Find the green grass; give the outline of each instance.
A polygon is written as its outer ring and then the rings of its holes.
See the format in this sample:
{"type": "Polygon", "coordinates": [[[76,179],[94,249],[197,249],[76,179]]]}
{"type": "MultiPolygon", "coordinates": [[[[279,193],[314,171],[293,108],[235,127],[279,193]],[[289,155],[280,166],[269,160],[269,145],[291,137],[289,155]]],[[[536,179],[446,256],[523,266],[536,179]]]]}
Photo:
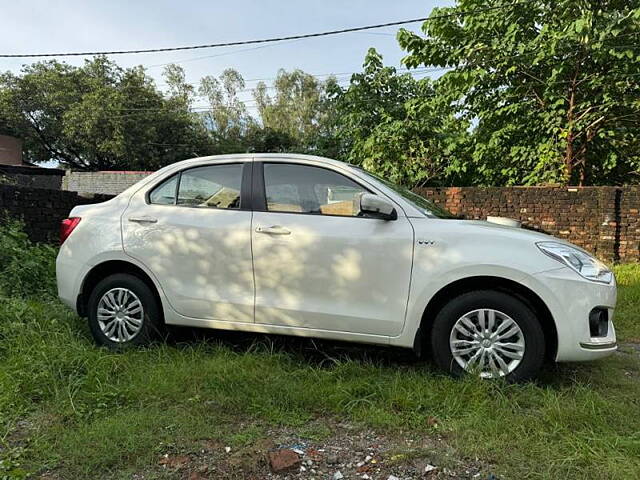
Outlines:
{"type": "MultiPolygon", "coordinates": [[[[443,437],[456,454],[465,458],[478,458],[494,466],[492,472],[507,478],[635,478],[640,468],[640,355],[627,352],[592,364],[547,367],[537,384],[508,385],[472,379],[454,380],[438,373],[427,364],[383,349],[339,346],[324,342],[317,351],[310,341],[235,334],[211,335],[204,339],[169,343],[118,354],[94,347],[84,322],[58,303],[50,291],[31,295],[0,296],[0,477],[15,478],[52,469],[59,478],[94,478],[99,471],[103,477],[124,478],[157,465],[160,454],[192,448],[203,438],[219,439],[229,445],[246,445],[264,438],[271,427],[284,425],[314,439],[330,436],[330,420],[337,418],[393,435],[443,437]],[[429,426],[431,417],[438,418],[438,427],[429,426]]],[[[640,338],[637,316],[640,310],[640,265],[617,267],[620,291],[617,325],[621,341],[640,338]]]]}
{"type": "Polygon", "coordinates": [[[614,319],[618,336],[624,340],[640,343],[640,264],[626,264],[614,267],[619,288],[619,292],[617,308],[614,319]]]}

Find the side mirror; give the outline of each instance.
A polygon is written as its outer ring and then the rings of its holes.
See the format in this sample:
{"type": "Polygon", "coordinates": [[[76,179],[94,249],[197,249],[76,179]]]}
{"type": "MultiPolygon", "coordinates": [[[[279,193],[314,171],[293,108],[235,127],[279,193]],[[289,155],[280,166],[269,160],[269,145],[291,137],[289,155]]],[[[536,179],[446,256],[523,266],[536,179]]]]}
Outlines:
{"type": "Polygon", "coordinates": [[[395,220],[398,218],[396,209],[392,203],[387,199],[383,197],[367,193],[362,193],[359,198],[359,206],[360,214],[366,217],[383,219],[384,220],[395,220]]]}

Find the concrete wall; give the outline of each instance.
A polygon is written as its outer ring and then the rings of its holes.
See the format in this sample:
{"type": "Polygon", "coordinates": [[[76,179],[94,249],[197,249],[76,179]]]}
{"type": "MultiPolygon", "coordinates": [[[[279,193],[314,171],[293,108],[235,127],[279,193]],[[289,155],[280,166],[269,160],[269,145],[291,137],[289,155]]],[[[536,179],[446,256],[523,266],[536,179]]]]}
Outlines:
{"type": "Polygon", "coordinates": [[[75,172],[67,171],[62,183],[62,189],[77,192],[85,192],[115,195],[120,193],[132,185],[143,179],[152,172],[124,171],[75,172]]]}

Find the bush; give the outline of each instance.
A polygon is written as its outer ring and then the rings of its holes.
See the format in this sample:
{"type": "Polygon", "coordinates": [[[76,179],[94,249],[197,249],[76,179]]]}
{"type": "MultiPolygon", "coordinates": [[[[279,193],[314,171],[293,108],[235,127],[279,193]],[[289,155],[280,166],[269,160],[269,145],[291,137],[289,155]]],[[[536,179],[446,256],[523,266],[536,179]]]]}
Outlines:
{"type": "Polygon", "coordinates": [[[24,230],[24,224],[20,221],[5,217],[0,223],[0,292],[1,296],[21,297],[40,296],[44,295],[48,297],[55,296],[56,289],[55,284],[55,266],[56,248],[43,244],[36,244],[30,241],[24,230]]]}

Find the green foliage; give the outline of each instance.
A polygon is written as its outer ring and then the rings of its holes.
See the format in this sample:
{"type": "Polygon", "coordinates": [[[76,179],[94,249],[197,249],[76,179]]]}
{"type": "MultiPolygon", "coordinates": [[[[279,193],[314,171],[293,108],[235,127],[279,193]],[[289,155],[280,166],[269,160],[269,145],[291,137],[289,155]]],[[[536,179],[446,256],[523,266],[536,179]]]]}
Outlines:
{"type": "Polygon", "coordinates": [[[353,74],[349,87],[344,90],[335,90],[334,111],[337,136],[341,139],[347,160],[398,183],[412,187],[456,181],[460,184],[460,177],[464,175],[464,152],[468,123],[453,116],[453,110],[439,99],[429,79],[416,80],[409,74],[398,75],[394,67],[383,67],[382,57],[372,48],[365,59],[363,73],[353,74]]]}
{"type": "Polygon", "coordinates": [[[28,238],[24,230],[24,226],[21,222],[5,217],[0,223],[0,296],[10,296],[25,297],[39,295],[53,295],[55,291],[55,263],[56,249],[51,246],[42,244],[33,244],[28,238]]]}
{"type": "Polygon", "coordinates": [[[424,37],[402,29],[398,35],[400,45],[410,53],[403,61],[409,68],[423,65],[451,68],[436,83],[435,88],[439,96],[457,110],[459,116],[474,124],[471,146],[470,167],[478,172],[477,183],[495,184],[535,184],[552,182],[602,184],[634,181],[640,172],[640,54],[637,41],[640,35],[640,12],[638,0],[540,0],[533,2],[513,2],[505,0],[459,0],[456,6],[434,9],[431,20],[423,24],[424,37]],[[482,12],[470,12],[490,6],[506,7],[482,12]]]}
{"type": "Polygon", "coordinates": [[[13,177],[0,173],[0,185],[14,185],[17,183],[14,177],[13,177]]]}
{"type": "Polygon", "coordinates": [[[8,72],[0,75],[0,127],[23,139],[26,160],[35,162],[56,160],[65,166],[82,170],[132,169],[151,170],[194,155],[210,153],[211,143],[204,127],[189,110],[184,91],[180,91],[180,70],[170,69],[167,73],[167,82],[179,89],[166,99],[156,88],[142,67],[123,69],[103,57],[96,57],[79,68],[54,61],[35,63],[24,67],[20,76],[8,72]]]}
{"type": "Polygon", "coordinates": [[[616,332],[619,337],[640,343],[640,264],[624,264],[615,266],[614,270],[620,291],[614,320],[616,328],[616,332]]]}
{"type": "Polygon", "coordinates": [[[309,147],[313,144],[313,140],[319,135],[326,115],[326,82],[319,81],[315,77],[300,70],[286,71],[281,69],[278,73],[273,85],[275,92],[272,96],[267,93],[268,86],[263,82],[259,82],[253,93],[258,109],[262,125],[267,130],[284,134],[302,148],[309,147]]]}
{"type": "Polygon", "coordinates": [[[283,153],[290,152],[296,150],[299,145],[296,138],[287,133],[267,127],[261,127],[254,124],[248,131],[244,139],[246,145],[247,151],[259,153],[260,152],[283,153]]]}
{"type": "Polygon", "coordinates": [[[200,80],[199,95],[207,99],[211,110],[202,114],[205,123],[209,125],[218,143],[222,145],[222,150],[231,152],[243,147],[243,137],[254,122],[248,114],[245,104],[238,99],[238,93],[245,88],[245,83],[241,75],[233,69],[225,69],[218,79],[212,76],[207,76],[200,80]]]}
{"type": "Polygon", "coordinates": [[[21,480],[29,478],[29,473],[21,467],[21,461],[22,449],[16,448],[7,451],[3,451],[0,457],[0,480],[21,480]]]}

